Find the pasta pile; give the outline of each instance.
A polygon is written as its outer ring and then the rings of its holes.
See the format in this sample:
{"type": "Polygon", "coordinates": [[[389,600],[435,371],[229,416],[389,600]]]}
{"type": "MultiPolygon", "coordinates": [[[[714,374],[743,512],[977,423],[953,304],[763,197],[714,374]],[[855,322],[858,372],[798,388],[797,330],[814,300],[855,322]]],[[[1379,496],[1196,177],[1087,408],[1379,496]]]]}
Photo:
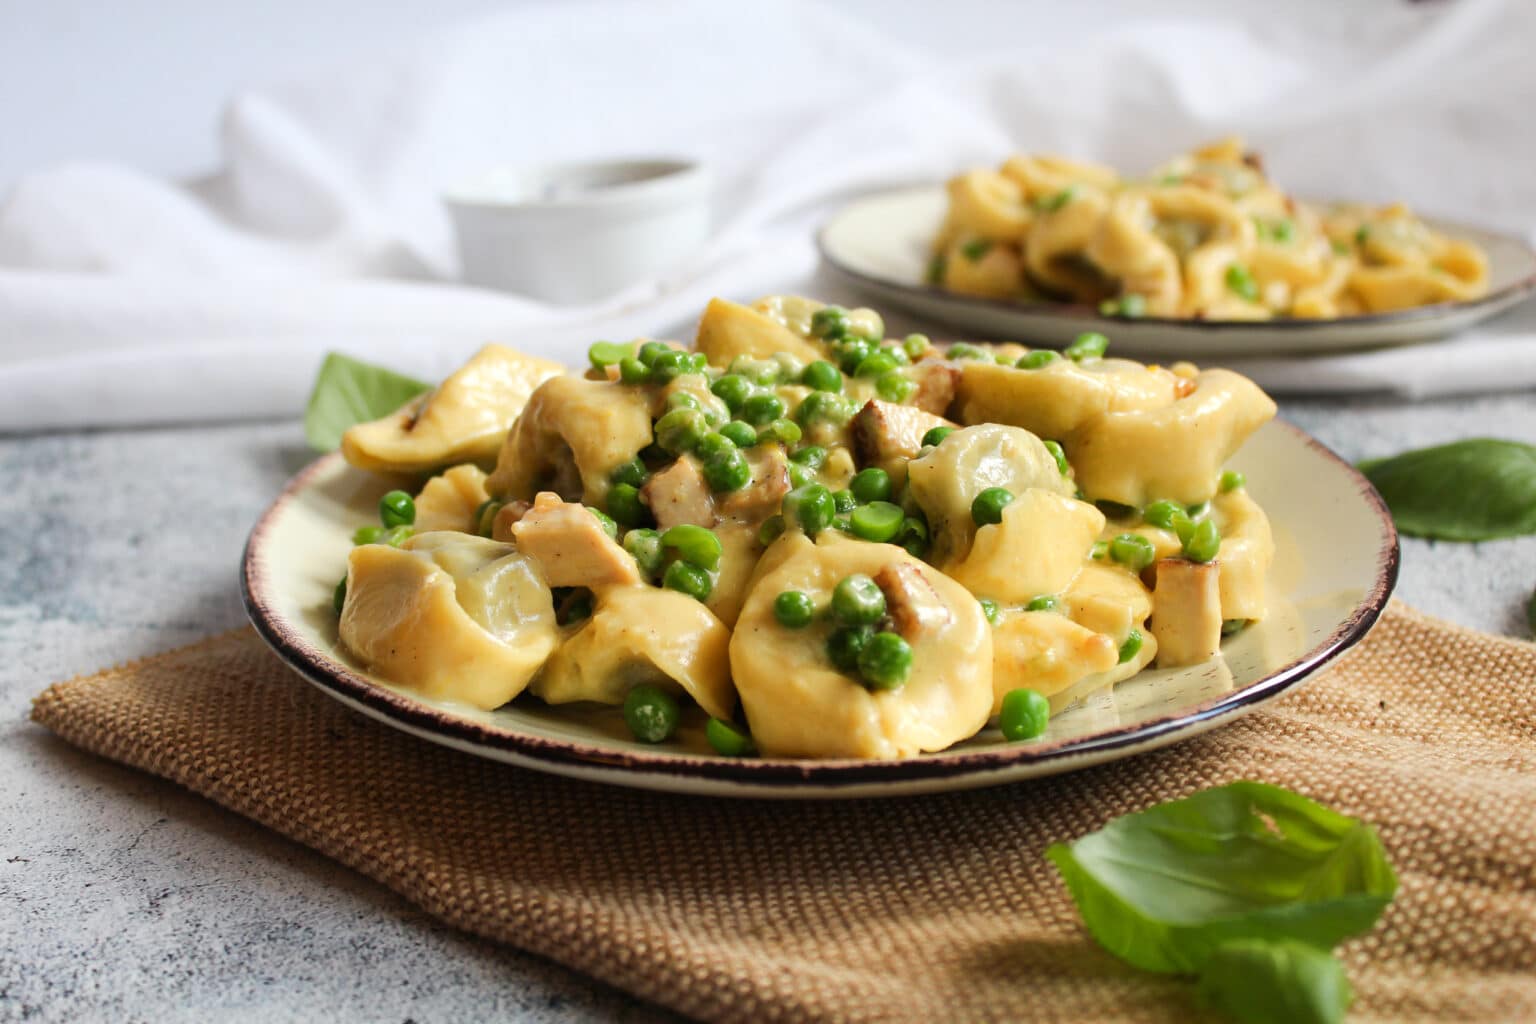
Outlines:
{"type": "Polygon", "coordinates": [[[1476,245],[1435,233],[1401,203],[1378,208],[1356,205],[1314,208],[1280,192],[1239,139],[1227,139],[1173,160],[1144,180],[1123,179],[1110,167],[1048,155],[1011,157],[997,170],[971,169],[948,182],[948,212],[934,243],[928,282],[957,293],[1000,299],[1051,299],[1096,305],[1107,315],[1224,320],[1264,320],[1278,317],[1329,318],[1375,313],[1480,297],[1488,291],[1487,257],[1476,245]]]}

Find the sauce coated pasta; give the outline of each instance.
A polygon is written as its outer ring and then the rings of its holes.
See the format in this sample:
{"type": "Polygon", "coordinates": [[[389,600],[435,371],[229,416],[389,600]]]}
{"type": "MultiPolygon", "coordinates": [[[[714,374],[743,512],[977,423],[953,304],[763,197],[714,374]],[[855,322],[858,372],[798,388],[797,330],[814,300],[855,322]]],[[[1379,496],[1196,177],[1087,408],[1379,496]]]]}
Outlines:
{"type": "Polygon", "coordinates": [[[1235,320],[1343,317],[1476,298],[1488,292],[1487,257],[1476,245],[1435,233],[1403,205],[1313,207],[1284,194],[1266,177],[1259,159],[1230,138],[1175,159],[1144,179],[1123,179],[1109,167],[1052,156],[1013,156],[995,170],[973,168],[948,182],[948,213],[934,242],[928,282],[954,292],[992,298],[1095,304],[1108,315],[1235,320]]]}

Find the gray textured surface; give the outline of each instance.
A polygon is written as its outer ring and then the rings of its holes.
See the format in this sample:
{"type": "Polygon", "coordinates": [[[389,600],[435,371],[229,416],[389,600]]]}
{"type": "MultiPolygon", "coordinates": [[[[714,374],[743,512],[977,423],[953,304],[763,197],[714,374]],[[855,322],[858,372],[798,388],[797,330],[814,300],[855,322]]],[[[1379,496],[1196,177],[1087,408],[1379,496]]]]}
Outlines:
{"type": "MultiPolygon", "coordinates": [[[[306,456],[292,423],[0,439],[1,507],[15,555],[0,564],[0,930],[0,1019],[158,1021],[228,1019],[428,1022],[473,1019],[660,1021],[666,1017],[548,963],[447,930],[388,892],[313,853],[160,781],[77,752],[26,721],[29,698],[51,681],[190,641],[242,622],[234,568],[248,524],[306,456]]],[[[1529,394],[1405,405],[1388,401],[1287,404],[1282,412],[1351,459],[1483,433],[1536,442],[1536,403],[1529,394]]],[[[1536,583],[1536,537],[1479,546],[1406,542],[1400,596],[1425,610],[1474,626],[1523,636],[1523,603],[1536,583]]]]}

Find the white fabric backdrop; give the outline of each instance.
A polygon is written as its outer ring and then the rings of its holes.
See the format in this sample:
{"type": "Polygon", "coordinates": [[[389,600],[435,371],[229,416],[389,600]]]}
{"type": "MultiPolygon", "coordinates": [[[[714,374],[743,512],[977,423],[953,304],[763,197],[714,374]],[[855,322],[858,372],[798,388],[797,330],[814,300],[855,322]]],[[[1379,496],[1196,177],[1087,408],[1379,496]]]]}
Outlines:
{"type": "MultiPolygon", "coordinates": [[[[816,279],[811,231],[834,207],[862,189],[944,175],[1017,149],[1068,151],[1136,169],[1210,137],[1242,131],[1286,187],[1305,194],[1405,200],[1428,211],[1536,238],[1536,136],[1528,127],[1536,92],[1536,5],[1510,1],[1288,5],[1283,25],[1272,23],[1274,8],[1223,7],[1223,18],[1107,19],[1097,32],[1015,12],[1009,25],[984,33],[990,58],[938,60],[824,4],[588,1],[515,10],[300,80],[244,91],[230,101],[222,127],[224,168],[201,182],[171,183],[119,166],[71,164],[20,180],[0,211],[0,431],[296,414],[324,350],[335,348],[431,379],[489,339],[572,360],[595,338],[682,333],[710,293],[747,299],[783,288],[828,295],[835,286],[816,279]],[[499,293],[458,287],[450,226],[436,196],[442,184],[493,165],[555,158],[679,152],[705,158],[717,176],[719,218],[714,239],[685,266],[588,309],[554,308],[499,293]],[[995,56],[1000,38],[1024,40],[1004,57],[995,56]]],[[[1455,343],[1309,362],[1275,361],[1248,366],[1264,384],[1286,390],[1397,390],[1410,394],[1536,385],[1536,316],[1529,307],[1455,343]]]]}

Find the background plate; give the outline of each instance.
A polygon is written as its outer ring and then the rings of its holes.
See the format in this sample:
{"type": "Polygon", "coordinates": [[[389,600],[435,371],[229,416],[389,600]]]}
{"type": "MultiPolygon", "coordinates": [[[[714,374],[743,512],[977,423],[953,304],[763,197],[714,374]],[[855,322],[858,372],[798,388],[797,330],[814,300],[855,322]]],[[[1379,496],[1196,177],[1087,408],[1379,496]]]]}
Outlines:
{"type": "Polygon", "coordinates": [[[1487,231],[1425,218],[1432,229],[1480,244],[1489,255],[1490,291],[1483,299],[1331,320],[1213,321],[1148,318],[1133,320],[1101,317],[1092,306],[1017,302],[955,295],[923,283],[931,243],[948,203],[943,186],[923,185],[876,193],[855,200],[834,216],[817,235],[823,262],[858,288],[919,315],[946,323],[973,336],[1065,345],[1084,330],[1100,330],[1112,336],[1116,353],[1176,359],[1197,359],[1210,356],[1259,356],[1282,353],[1331,352],[1416,343],[1447,336],[1508,309],[1536,288],[1536,253],[1521,240],[1487,231]]]}
{"type": "Polygon", "coordinates": [[[527,696],[493,712],[426,699],[369,675],[339,647],[332,598],[357,526],[376,521],[377,498],[399,482],[353,469],[337,455],[324,456],[294,478],[253,529],[244,554],[241,589],[252,622],[281,658],[329,695],[374,718],[425,739],[492,759],[589,780],[692,794],[810,798],[886,796],[968,788],[1033,778],[1122,758],[1203,732],[1280,694],[1362,637],[1380,614],[1396,581],[1398,549],[1396,531],[1374,490],[1346,463],[1296,428],[1274,421],[1255,434],[1232,464],[1247,471],[1250,491],[1272,516],[1277,544],[1270,618],[1226,641],[1222,657],[1191,668],[1148,671],[1053,718],[1045,738],[1009,745],[994,728],[943,753],[896,761],[815,761],[714,757],[703,737],[703,714],[692,708],[677,741],[654,748],[631,739],[616,709],[585,705],[553,708],[527,696]]]}

